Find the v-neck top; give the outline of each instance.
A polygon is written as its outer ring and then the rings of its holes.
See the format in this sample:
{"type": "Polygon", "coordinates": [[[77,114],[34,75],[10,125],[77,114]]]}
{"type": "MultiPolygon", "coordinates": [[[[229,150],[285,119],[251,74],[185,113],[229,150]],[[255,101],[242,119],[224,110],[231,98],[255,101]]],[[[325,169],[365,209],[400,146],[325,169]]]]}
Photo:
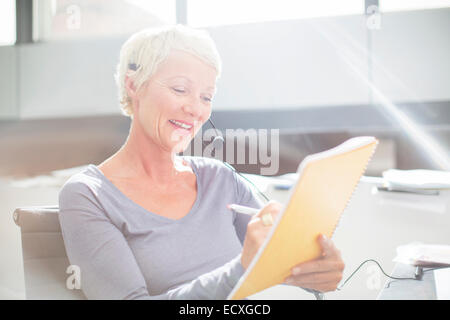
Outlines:
{"type": "Polygon", "coordinates": [[[142,210],[145,214],[153,216],[156,219],[160,219],[163,221],[178,222],[182,223],[184,219],[188,220],[191,213],[195,213],[201,200],[202,189],[202,185],[198,177],[197,168],[193,164],[189,162],[190,166],[192,169],[196,177],[196,184],[197,194],[194,203],[188,213],[179,219],[174,219],[166,217],[150,211],[144,208],[129,198],[107,178],[99,168],[95,165],[89,163],[88,167],[97,172],[104,180],[106,184],[117,192],[117,196],[123,198],[123,201],[130,201],[142,210]]]}
{"type": "Polygon", "coordinates": [[[240,262],[241,252],[247,226],[250,216],[233,212],[227,209],[227,204],[234,203],[259,208],[263,205],[254,194],[247,182],[220,161],[209,158],[182,156],[188,162],[196,175],[197,197],[190,211],[180,219],[171,219],[149,211],[133,201],[118,189],[102,172],[96,165],[89,164],[87,168],[69,178],[59,192],[59,218],[63,237],[70,264],[79,266],[81,273],[81,289],[88,299],[225,299],[243,274],[244,270],[240,262]]]}

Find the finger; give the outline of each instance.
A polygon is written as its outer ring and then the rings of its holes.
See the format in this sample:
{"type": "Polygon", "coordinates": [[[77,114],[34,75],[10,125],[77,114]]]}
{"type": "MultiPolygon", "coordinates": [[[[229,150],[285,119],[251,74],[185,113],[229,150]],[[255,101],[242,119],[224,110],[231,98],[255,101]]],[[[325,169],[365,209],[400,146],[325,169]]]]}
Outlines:
{"type": "Polygon", "coordinates": [[[342,272],[338,271],[333,271],[329,272],[319,272],[301,275],[287,277],[286,282],[294,283],[298,285],[310,284],[315,283],[313,284],[318,284],[332,282],[339,283],[342,279],[342,272]]]}
{"type": "Polygon", "coordinates": [[[254,216],[259,217],[260,217],[267,213],[276,214],[280,211],[282,207],[281,203],[271,200],[254,216]]]}
{"type": "MultiPolygon", "coordinates": [[[[273,227],[273,223],[271,224],[267,223],[268,220],[267,219],[265,224],[262,219],[258,217],[255,218],[252,218],[248,225],[249,226],[255,230],[256,234],[260,235],[260,237],[265,238],[267,235],[269,230],[273,227]]],[[[272,221],[275,221],[275,219],[272,215],[272,221]]]]}
{"type": "Polygon", "coordinates": [[[271,228],[278,215],[282,208],[281,204],[275,201],[271,200],[268,204],[253,217],[256,223],[257,222],[261,224],[265,227],[271,228]]]}
{"type": "Polygon", "coordinates": [[[339,251],[335,246],[331,239],[329,239],[326,235],[322,234],[321,233],[318,237],[317,241],[318,241],[321,248],[322,253],[321,254],[322,257],[329,256],[340,256],[340,252],[339,251]]]}
{"type": "Polygon", "coordinates": [[[320,258],[302,263],[298,265],[291,269],[292,275],[296,275],[312,273],[318,272],[339,271],[343,272],[345,266],[342,260],[338,259],[324,259],[320,258]]]}

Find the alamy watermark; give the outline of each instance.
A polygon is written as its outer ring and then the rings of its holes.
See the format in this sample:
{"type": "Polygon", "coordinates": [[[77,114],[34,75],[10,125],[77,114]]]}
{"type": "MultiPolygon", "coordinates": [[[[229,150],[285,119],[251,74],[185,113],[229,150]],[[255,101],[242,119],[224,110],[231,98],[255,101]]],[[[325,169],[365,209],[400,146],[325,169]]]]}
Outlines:
{"type": "Polygon", "coordinates": [[[375,264],[374,266],[368,266],[366,270],[366,272],[368,275],[368,277],[366,281],[366,285],[369,290],[380,290],[381,286],[381,278],[380,273],[378,268],[375,264]]]}
{"type": "Polygon", "coordinates": [[[79,30],[81,27],[81,10],[80,6],[76,5],[69,5],[66,9],[67,18],[66,21],[66,26],[68,30],[79,30]]]}
{"type": "Polygon", "coordinates": [[[203,132],[201,128],[192,141],[186,139],[181,141],[177,147],[180,150],[185,150],[181,153],[186,156],[191,156],[193,155],[214,158],[221,161],[225,161],[230,164],[237,164],[258,165],[261,175],[269,176],[278,174],[280,157],[279,148],[279,129],[226,129],[223,134],[221,130],[209,129],[203,132]],[[214,139],[219,136],[224,138],[217,143],[214,139]]]}
{"type": "Polygon", "coordinates": [[[79,266],[75,265],[69,265],[67,269],[66,268],[66,273],[71,275],[66,279],[66,288],[70,290],[79,289],[81,289],[81,270],[79,266]]]}
{"type": "Polygon", "coordinates": [[[366,12],[367,17],[366,24],[366,25],[369,30],[379,30],[381,27],[381,16],[379,11],[379,7],[376,5],[371,5],[367,7],[366,12]]]}

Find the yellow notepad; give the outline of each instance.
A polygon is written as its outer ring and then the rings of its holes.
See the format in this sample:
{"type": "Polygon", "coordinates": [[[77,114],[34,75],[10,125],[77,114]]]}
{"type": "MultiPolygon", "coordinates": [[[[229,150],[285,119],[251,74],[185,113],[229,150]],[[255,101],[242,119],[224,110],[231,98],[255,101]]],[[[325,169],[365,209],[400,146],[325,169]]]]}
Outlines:
{"type": "Polygon", "coordinates": [[[295,185],[291,189],[288,203],[279,214],[267,238],[250,264],[243,276],[230,294],[227,299],[242,299],[272,286],[283,283],[285,278],[290,275],[292,267],[302,262],[314,259],[320,256],[321,250],[317,240],[319,233],[331,238],[338,223],[339,219],[365,170],[378,142],[375,137],[356,137],[348,140],[342,144],[332,149],[306,157],[298,168],[299,177],[295,185]]]}

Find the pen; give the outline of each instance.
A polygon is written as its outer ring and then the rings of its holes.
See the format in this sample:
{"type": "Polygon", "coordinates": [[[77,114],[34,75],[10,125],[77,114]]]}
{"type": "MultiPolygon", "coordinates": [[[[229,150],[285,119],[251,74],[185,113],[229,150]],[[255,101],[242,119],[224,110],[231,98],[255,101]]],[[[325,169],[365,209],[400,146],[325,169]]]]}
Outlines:
{"type": "Polygon", "coordinates": [[[228,206],[227,204],[227,208],[236,212],[239,213],[247,214],[252,215],[257,213],[261,210],[259,209],[253,208],[239,205],[235,204],[229,204],[228,206]]]}

